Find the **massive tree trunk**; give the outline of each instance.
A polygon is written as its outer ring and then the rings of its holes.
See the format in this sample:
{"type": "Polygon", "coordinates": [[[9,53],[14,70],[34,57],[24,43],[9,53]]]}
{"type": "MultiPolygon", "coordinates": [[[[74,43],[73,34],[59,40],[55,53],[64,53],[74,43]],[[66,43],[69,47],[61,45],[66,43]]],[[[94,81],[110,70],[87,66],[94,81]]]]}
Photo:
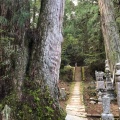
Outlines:
{"type": "Polygon", "coordinates": [[[48,87],[48,88],[53,99],[55,99],[58,104],[58,88],[57,84],[59,79],[59,71],[61,59],[61,42],[63,41],[62,32],[62,27],[64,8],[64,0],[41,0],[41,7],[37,27],[33,34],[30,34],[34,40],[31,42],[30,38],[27,36],[26,38],[26,33],[30,27],[29,23],[30,25],[29,16],[26,17],[27,13],[30,13],[29,2],[28,0],[17,1],[13,0],[15,1],[9,3],[12,4],[7,6],[6,5],[3,1],[1,8],[3,11],[1,16],[3,16],[12,24],[9,28],[9,30],[8,31],[8,26],[4,29],[10,33],[13,33],[14,39],[15,57],[14,62],[14,67],[13,71],[14,71],[13,77],[14,89],[15,90],[17,94],[18,100],[21,100],[22,96],[22,87],[24,87],[24,83],[26,76],[30,79],[35,81],[39,83],[42,87],[41,89],[48,87]],[[7,13],[6,11],[8,11],[9,15],[9,20],[7,16],[6,18],[7,13]],[[12,12],[11,13],[12,8],[14,8],[12,12]],[[30,46],[30,43],[32,43],[32,46],[30,46]]]}
{"type": "Polygon", "coordinates": [[[100,11],[101,16],[102,30],[104,38],[104,41],[106,53],[106,58],[109,60],[111,72],[113,70],[116,62],[120,61],[120,39],[116,23],[114,15],[114,8],[112,0],[98,0],[100,11]]]}
{"type": "Polygon", "coordinates": [[[64,0],[46,0],[48,1],[42,0],[41,3],[40,16],[39,23],[37,23],[41,26],[38,26],[38,27],[40,31],[40,37],[36,42],[37,47],[36,48],[35,58],[32,63],[31,75],[33,75],[35,81],[36,81],[43,86],[43,90],[45,86],[48,86],[48,88],[52,97],[58,102],[58,88],[57,84],[59,79],[59,71],[61,59],[61,44],[63,40],[62,33],[62,28],[63,14],[64,4],[64,0]],[[34,72],[34,76],[33,74],[34,72]]]}

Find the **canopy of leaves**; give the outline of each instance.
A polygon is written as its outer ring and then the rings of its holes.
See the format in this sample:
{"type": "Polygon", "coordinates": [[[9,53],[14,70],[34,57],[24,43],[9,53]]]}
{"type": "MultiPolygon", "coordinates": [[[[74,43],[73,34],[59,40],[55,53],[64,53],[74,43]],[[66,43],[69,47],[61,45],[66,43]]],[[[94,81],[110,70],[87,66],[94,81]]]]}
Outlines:
{"type": "Polygon", "coordinates": [[[98,5],[97,1],[92,1],[79,0],[77,5],[76,5],[70,0],[66,0],[65,14],[64,21],[64,32],[63,30],[64,36],[64,42],[62,46],[62,66],[66,65],[67,64],[74,65],[77,61],[78,65],[89,65],[93,63],[93,62],[100,61],[105,59],[104,44],[102,35],[101,30],[100,21],[100,17],[99,12],[98,5]]]}

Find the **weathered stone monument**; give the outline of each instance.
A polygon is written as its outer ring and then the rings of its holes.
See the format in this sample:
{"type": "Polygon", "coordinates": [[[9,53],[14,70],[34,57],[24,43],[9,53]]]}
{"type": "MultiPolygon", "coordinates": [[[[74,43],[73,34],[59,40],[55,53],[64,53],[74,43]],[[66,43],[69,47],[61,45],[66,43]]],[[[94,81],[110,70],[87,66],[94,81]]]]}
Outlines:
{"type": "Polygon", "coordinates": [[[60,98],[61,100],[65,100],[66,98],[65,88],[60,88],[60,98]]]}
{"type": "Polygon", "coordinates": [[[103,111],[103,113],[101,115],[102,120],[114,120],[114,118],[113,114],[110,113],[110,98],[108,96],[104,96],[102,99],[103,111]]]}
{"type": "Polygon", "coordinates": [[[96,81],[96,89],[97,91],[101,90],[105,90],[105,85],[103,77],[104,76],[104,72],[99,72],[95,71],[96,81]]]}
{"type": "Polygon", "coordinates": [[[102,92],[100,90],[98,93],[98,104],[102,104],[102,92]]]}
{"type": "Polygon", "coordinates": [[[107,59],[105,62],[106,63],[105,67],[106,79],[105,84],[106,82],[106,95],[110,97],[110,100],[114,100],[115,98],[114,88],[113,85],[110,71],[107,59]]]}
{"type": "Polygon", "coordinates": [[[116,67],[115,80],[116,84],[117,98],[118,105],[119,115],[119,120],[120,118],[120,63],[118,63],[117,62],[116,67]]]}
{"type": "Polygon", "coordinates": [[[7,105],[5,105],[5,106],[2,112],[1,111],[2,116],[2,120],[11,120],[11,115],[10,117],[11,112],[11,108],[7,105]]]}

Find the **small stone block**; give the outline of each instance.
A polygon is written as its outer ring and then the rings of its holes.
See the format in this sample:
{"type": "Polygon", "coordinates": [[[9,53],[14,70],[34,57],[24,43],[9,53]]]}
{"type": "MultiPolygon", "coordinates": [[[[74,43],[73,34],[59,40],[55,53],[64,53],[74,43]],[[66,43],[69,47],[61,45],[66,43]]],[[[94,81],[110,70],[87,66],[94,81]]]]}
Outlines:
{"type": "Polygon", "coordinates": [[[105,95],[102,99],[103,109],[103,113],[105,114],[109,114],[110,112],[110,98],[106,96],[105,95]]]}
{"type": "Polygon", "coordinates": [[[105,89],[105,85],[104,81],[97,81],[96,89],[105,89]]]}
{"type": "Polygon", "coordinates": [[[108,114],[102,113],[101,117],[102,119],[103,120],[114,120],[114,118],[113,114],[108,114]]]}

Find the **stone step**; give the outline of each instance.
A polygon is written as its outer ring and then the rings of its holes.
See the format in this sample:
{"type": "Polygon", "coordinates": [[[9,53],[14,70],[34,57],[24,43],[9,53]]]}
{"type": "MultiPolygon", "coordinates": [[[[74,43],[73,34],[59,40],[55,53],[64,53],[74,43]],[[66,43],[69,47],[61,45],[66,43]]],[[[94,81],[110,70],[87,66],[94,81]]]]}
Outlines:
{"type": "Polygon", "coordinates": [[[80,117],[79,117],[71,115],[68,114],[65,119],[66,120],[87,120],[87,118],[86,118],[82,117],[84,118],[80,117]]]}
{"type": "Polygon", "coordinates": [[[79,111],[79,112],[77,111],[73,111],[67,110],[67,114],[76,116],[81,117],[86,117],[87,114],[83,111],[79,111]]]}
{"type": "MultiPolygon", "coordinates": [[[[74,88],[71,94],[71,99],[70,97],[69,102],[66,107],[67,116],[66,116],[65,120],[87,120],[86,115],[87,115],[85,111],[85,107],[82,102],[83,98],[83,96],[80,90],[80,83],[81,82],[76,82],[74,86],[74,88]]],[[[77,81],[80,81],[80,71],[78,72],[75,72],[78,74],[75,74],[76,78],[77,81]]],[[[80,67],[79,69],[80,70],[80,67]]]]}

